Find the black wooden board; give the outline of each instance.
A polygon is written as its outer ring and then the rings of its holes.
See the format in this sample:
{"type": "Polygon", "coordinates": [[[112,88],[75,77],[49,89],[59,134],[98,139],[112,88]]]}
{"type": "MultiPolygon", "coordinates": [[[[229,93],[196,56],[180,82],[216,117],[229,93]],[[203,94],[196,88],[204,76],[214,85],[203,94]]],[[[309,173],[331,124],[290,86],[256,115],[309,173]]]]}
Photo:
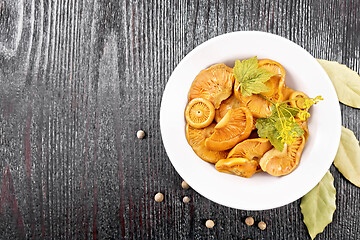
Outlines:
{"type": "MultiPolygon", "coordinates": [[[[145,1],[90,0],[0,0],[0,235],[0,239],[251,239],[310,239],[300,211],[300,200],[280,208],[264,211],[244,211],[232,209],[213,203],[191,189],[183,190],[180,185],[182,180],[171,165],[162,143],[159,125],[159,112],[163,90],[174,68],[187,53],[206,40],[224,33],[243,30],[254,30],[270,32],[288,38],[303,47],[315,57],[340,62],[359,72],[360,38],[360,2],[356,0],[298,0],[222,1],[218,0],[190,1],[153,0],[145,1]],[[264,220],[268,225],[263,232],[255,226],[246,226],[243,219],[252,215],[256,221],[264,220]],[[154,202],[153,197],[159,190],[166,196],[162,203],[154,202]],[[148,134],[145,139],[137,140],[136,133],[141,128],[148,134]],[[205,227],[205,220],[214,219],[215,226],[212,230],[205,227]],[[185,205],[181,199],[187,194],[192,201],[185,205]]],[[[351,184],[332,166],[337,192],[336,209],[333,221],[316,239],[358,239],[360,234],[360,189],[351,184]]],[[[360,138],[360,110],[341,105],[343,125],[354,131],[355,135],[360,138]]]]}

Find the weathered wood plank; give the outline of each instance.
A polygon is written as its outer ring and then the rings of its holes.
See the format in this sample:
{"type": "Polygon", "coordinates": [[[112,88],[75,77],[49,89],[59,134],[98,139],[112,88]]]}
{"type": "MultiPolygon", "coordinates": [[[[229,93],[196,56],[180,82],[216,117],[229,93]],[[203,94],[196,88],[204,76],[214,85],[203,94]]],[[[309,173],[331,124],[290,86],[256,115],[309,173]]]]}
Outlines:
{"type": "MultiPolygon", "coordinates": [[[[199,44],[219,34],[242,30],[254,30],[271,32],[290,39],[306,49],[315,57],[339,61],[359,72],[360,32],[360,3],[356,1],[269,0],[249,1],[185,1],[153,0],[149,1],[65,0],[0,0],[0,225],[1,239],[176,239],[308,239],[308,233],[303,223],[298,201],[277,209],[256,212],[235,210],[215,204],[192,190],[183,190],[180,185],[182,181],[172,166],[162,145],[159,123],[159,112],[163,90],[171,73],[184,56],[199,44]],[[256,221],[265,220],[269,226],[262,232],[255,226],[249,227],[244,224],[245,216],[253,216],[256,221]],[[159,204],[152,199],[159,190],[165,194],[165,201],[159,204]],[[217,225],[212,229],[206,229],[205,221],[211,217],[217,225]],[[135,138],[138,129],[146,130],[146,138],[142,140],[135,138]],[[181,199],[186,195],[190,197],[190,203],[184,204],[181,199]]],[[[360,195],[359,189],[349,183],[333,166],[332,169],[338,194],[334,220],[318,238],[323,239],[356,239],[360,233],[358,212],[360,195]]],[[[343,125],[353,130],[360,139],[360,111],[341,104],[343,125]]]]}

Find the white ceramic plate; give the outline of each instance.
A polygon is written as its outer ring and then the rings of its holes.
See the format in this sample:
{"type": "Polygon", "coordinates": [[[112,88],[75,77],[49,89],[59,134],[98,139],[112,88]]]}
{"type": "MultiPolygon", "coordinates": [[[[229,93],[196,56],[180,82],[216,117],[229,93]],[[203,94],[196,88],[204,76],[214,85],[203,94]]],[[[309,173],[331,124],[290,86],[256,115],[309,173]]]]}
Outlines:
{"type": "Polygon", "coordinates": [[[178,65],[173,72],[166,86],[162,100],[160,114],[160,124],[162,137],[165,148],[170,160],[178,173],[192,188],[205,197],[215,202],[229,207],[246,210],[264,210],[279,207],[295,201],[311,190],[322,178],[329,168],[336,154],[340,138],[341,117],[339,104],[335,90],[329,78],[318,62],[305,50],[296,44],[282,37],[268,33],[248,31],[250,32],[235,32],[218,36],[203,43],[190,52],[178,65]],[[187,102],[188,91],[196,75],[202,70],[216,63],[225,63],[232,68],[236,59],[243,60],[257,55],[258,59],[267,58],[277,61],[283,65],[286,71],[286,85],[294,89],[302,91],[311,97],[320,95],[325,99],[310,109],[311,117],[308,124],[310,135],[303,152],[299,166],[290,174],[282,177],[274,177],[264,173],[258,173],[247,179],[233,175],[218,172],[213,165],[202,160],[196,155],[186,140],[184,112],[187,102]]]}

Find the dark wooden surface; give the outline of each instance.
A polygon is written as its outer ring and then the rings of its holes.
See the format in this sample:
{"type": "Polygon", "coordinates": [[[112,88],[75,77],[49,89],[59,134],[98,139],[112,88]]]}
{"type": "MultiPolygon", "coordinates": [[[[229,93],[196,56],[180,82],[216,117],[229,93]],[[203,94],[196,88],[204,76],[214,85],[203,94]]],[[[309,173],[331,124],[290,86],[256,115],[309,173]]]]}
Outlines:
{"type": "MultiPolygon", "coordinates": [[[[197,45],[217,35],[238,30],[257,30],[271,32],[290,39],[306,49],[315,57],[338,61],[360,72],[360,4],[358,0],[318,0],[204,1],[191,1],[45,0],[0,0],[0,239],[256,239],[310,239],[302,219],[299,200],[278,209],[252,212],[232,209],[218,205],[204,198],[191,189],[183,190],[180,185],[182,180],[172,166],[163,147],[159,125],[159,111],[162,94],[171,73],[180,60],[197,45]],[[245,216],[253,216],[256,222],[264,219],[268,226],[264,232],[254,226],[249,227],[244,224],[245,216]],[[161,203],[154,202],[153,197],[159,191],[163,192],[166,199],[161,203]],[[136,139],[136,131],[143,128],[148,135],[142,140],[136,139]],[[208,218],[215,220],[215,227],[209,230],[203,225],[208,218]],[[192,199],[190,203],[184,204],[181,198],[186,195],[192,199]]],[[[352,185],[332,166],[337,192],[337,207],[333,221],[317,239],[360,239],[360,189],[352,185]]],[[[343,125],[351,129],[360,139],[360,110],[341,105],[343,125]]]]}

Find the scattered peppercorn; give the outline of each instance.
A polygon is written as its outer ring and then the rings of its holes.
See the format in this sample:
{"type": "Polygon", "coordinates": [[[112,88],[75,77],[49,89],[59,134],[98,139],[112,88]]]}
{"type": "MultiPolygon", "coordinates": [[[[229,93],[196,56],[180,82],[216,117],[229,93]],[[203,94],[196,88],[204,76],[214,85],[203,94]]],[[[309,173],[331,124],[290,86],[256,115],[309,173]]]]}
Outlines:
{"type": "Polygon", "coordinates": [[[189,189],[190,186],[184,181],[182,181],[181,185],[183,189],[189,189]]]}
{"type": "Polygon", "coordinates": [[[154,198],[156,202],[162,202],[164,198],[164,195],[162,193],[158,192],[155,196],[154,198]]]}
{"type": "Polygon", "coordinates": [[[188,196],[184,196],[183,199],[184,204],[185,203],[189,203],[190,202],[190,198],[188,196]]]}
{"type": "Polygon", "coordinates": [[[210,220],[207,220],[205,224],[207,228],[213,228],[215,224],[213,220],[209,219],[210,220]]]}
{"type": "Polygon", "coordinates": [[[266,228],[266,223],[262,221],[261,220],[258,224],[258,226],[261,230],[265,230],[266,228]]]}
{"type": "Polygon", "coordinates": [[[138,132],[137,130],[137,138],[142,139],[145,137],[145,132],[143,130],[139,130],[138,132]]]}
{"type": "Polygon", "coordinates": [[[254,224],[254,220],[253,217],[247,217],[245,220],[246,225],[251,226],[254,224]]]}

